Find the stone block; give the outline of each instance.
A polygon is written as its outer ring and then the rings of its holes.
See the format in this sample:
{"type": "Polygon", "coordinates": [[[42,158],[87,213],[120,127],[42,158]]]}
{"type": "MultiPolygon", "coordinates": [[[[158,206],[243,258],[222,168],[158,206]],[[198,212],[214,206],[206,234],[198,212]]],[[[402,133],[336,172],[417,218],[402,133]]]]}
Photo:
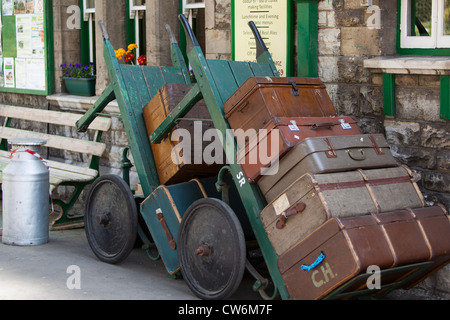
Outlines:
{"type": "Polygon", "coordinates": [[[345,27],[360,27],[365,25],[365,11],[361,10],[341,10],[336,12],[335,17],[336,23],[338,26],[345,27]]]}
{"type": "Polygon", "coordinates": [[[339,84],[337,89],[336,96],[335,106],[336,110],[339,114],[352,115],[357,117],[360,115],[359,100],[359,88],[356,86],[344,84],[339,84]]]}
{"type": "Polygon", "coordinates": [[[437,149],[437,154],[436,158],[437,160],[437,169],[440,171],[450,173],[450,150],[440,149],[438,151],[437,149]]]}
{"type": "Polygon", "coordinates": [[[386,119],[384,123],[386,134],[387,141],[392,145],[405,145],[416,146],[420,144],[421,135],[421,131],[420,124],[416,122],[394,121],[396,120],[386,119]]]}
{"type": "Polygon", "coordinates": [[[425,121],[440,121],[440,94],[439,89],[411,87],[398,87],[396,90],[396,107],[397,117],[404,120],[425,121]]]}
{"type": "Polygon", "coordinates": [[[448,129],[448,123],[428,123],[423,126],[421,133],[421,146],[425,147],[450,150],[450,133],[448,129]]]}
{"type": "Polygon", "coordinates": [[[365,115],[378,116],[382,117],[383,113],[383,95],[382,88],[378,86],[360,86],[360,103],[361,113],[365,115]]]}
{"type": "Polygon", "coordinates": [[[402,145],[391,145],[391,151],[392,155],[402,163],[410,167],[417,167],[429,169],[436,169],[436,150],[434,149],[421,148],[402,145]]]}
{"type": "Polygon", "coordinates": [[[342,55],[347,56],[376,56],[381,55],[380,44],[380,39],[379,35],[378,30],[374,29],[369,29],[366,27],[341,27],[341,51],[342,55]]]}
{"type": "Polygon", "coordinates": [[[318,38],[318,49],[320,55],[339,55],[341,46],[340,35],[340,29],[319,29],[318,38]]]}
{"type": "Polygon", "coordinates": [[[326,83],[333,83],[338,81],[339,77],[339,70],[338,63],[339,57],[335,56],[319,56],[318,59],[318,72],[320,79],[326,83]]]}
{"type": "Polygon", "coordinates": [[[214,53],[219,53],[224,54],[231,53],[231,49],[230,40],[231,32],[226,30],[210,29],[212,30],[206,30],[206,37],[208,40],[206,44],[206,51],[211,54],[214,53]]]}
{"type": "Polygon", "coordinates": [[[339,57],[338,63],[339,73],[339,80],[340,82],[357,84],[362,83],[367,83],[369,79],[368,78],[368,74],[367,70],[363,66],[363,62],[364,58],[360,57],[352,56],[348,57],[347,55],[343,57],[339,57]]]}
{"type": "Polygon", "coordinates": [[[441,172],[437,171],[429,170],[424,170],[422,173],[422,183],[423,187],[429,190],[442,193],[450,193],[450,173],[441,172]]]}

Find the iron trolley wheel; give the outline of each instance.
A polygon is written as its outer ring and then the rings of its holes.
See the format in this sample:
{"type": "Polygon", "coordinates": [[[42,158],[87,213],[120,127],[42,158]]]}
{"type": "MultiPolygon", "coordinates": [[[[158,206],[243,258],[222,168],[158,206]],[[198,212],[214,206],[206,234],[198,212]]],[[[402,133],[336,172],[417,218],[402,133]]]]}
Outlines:
{"type": "Polygon", "coordinates": [[[112,264],[117,264],[126,259],[133,249],[137,234],[138,213],[134,197],[128,185],[121,177],[114,175],[104,175],[97,179],[92,185],[88,193],[85,206],[85,230],[88,241],[91,248],[94,253],[101,261],[112,264]]]}
{"type": "Polygon", "coordinates": [[[217,300],[224,299],[232,295],[240,285],[245,270],[246,254],[246,247],[244,234],[240,222],[231,208],[219,199],[205,198],[194,202],[188,209],[184,215],[178,232],[178,257],[182,275],[190,288],[199,298],[207,300],[217,300]]]}

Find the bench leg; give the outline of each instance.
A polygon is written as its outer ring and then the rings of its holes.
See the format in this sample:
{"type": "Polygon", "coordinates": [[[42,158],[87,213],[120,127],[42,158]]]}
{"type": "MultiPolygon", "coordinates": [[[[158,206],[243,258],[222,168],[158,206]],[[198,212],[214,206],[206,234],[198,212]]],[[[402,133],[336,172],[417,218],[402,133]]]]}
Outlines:
{"type": "Polygon", "coordinates": [[[59,206],[62,210],[62,214],[60,218],[56,220],[51,228],[52,231],[68,228],[80,227],[84,226],[84,215],[78,215],[73,217],[69,216],[69,211],[75,204],[78,200],[81,194],[84,189],[89,183],[76,183],[78,184],[69,185],[76,187],[72,194],[68,202],[65,202],[60,199],[53,199],[54,206],[59,206]]]}

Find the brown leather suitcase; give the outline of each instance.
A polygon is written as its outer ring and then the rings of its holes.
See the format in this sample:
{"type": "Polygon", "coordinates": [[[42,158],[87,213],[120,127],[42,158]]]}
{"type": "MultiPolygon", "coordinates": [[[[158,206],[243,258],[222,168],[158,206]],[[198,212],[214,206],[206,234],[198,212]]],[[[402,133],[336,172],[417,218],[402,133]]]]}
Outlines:
{"type": "MultiPolygon", "coordinates": [[[[360,134],[361,132],[354,117],[340,116],[342,117],[291,117],[273,118],[266,128],[259,131],[257,135],[251,137],[249,142],[237,152],[237,159],[250,183],[256,182],[264,172],[265,169],[276,163],[295,146],[306,138],[313,137],[334,136],[360,134]]],[[[244,143],[245,137],[236,136],[237,145],[244,143]]]]}
{"type": "Polygon", "coordinates": [[[318,117],[335,116],[336,112],[327,92],[324,84],[320,79],[316,78],[250,77],[224,104],[224,109],[225,117],[228,121],[231,128],[244,130],[253,129],[258,130],[266,127],[273,117],[318,117]]]}
{"type": "Polygon", "coordinates": [[[328,173],[333,172],[355,170],[359,168],[366,169],[398,166],[398,163],[392,155],[388,143],[382,134],[361,134],[357,135],[319,137],[308,138],[301,141],[280,160],[277,166],[273,166],[273,170],[269,170],[258,180],[258,184],[267,201],[272,201],[278,194],[276,193],[285,189],[299,177],[306,173],[328,173]]]}
{"type": "MultiPolygon", "coordinates": [[[[217,174],[222,166],[221,164],[215,164],[209,165],[204,163],[202,155],[194,151],[203,149],[211,142],[204,142],[202,138],[205,131],[214,127],[209,112],[203,99],[193,107],[189,113],[185,116],[186,120],[181,119],[171,133],[178,129],[186,129],[191,135],[191,151],[189,156],[184,153],[180,148],[179,142],[171,140],[172,134],[171,134],[159,144],[152,144],[151,146],[160,181],[160,183],[168,185],[181,182],[185,182],[195,177],[205,177],[217,174]],[[201,131],[202,135],[200,139],[195,139],[194,129],[196,125],[201,127],[201,131]],[[188,159],[185,164],[184,159],[188,159]]],[[[180,84],[165,84],[143,109],[143,114],[148,134],[150,136],[170,113],[186,95],[192,87],[192,85],[180,84]]]]}
{"type": "MultiPolygon", "coordinates": [[[[278,266],[287,286],[289,293],[293,299],[318,299],[323,298],[342,285],[359,275],[366,274],[369,266],[376,266],[383,270],[387,270],[399,266],[406,266],[417,263],[428,262],[438,258],[443,262],[449,262],[450,240],[450,224],[446,215],[441,212],[435,213],[441,208],[433,207],[407,210],[349,218],[332,218],[321,226],[309,236],[280,257],[278,261],[278,266]],[[422,216],[434,220],[433,227],[424,232],[420,226],[418,216],[422,216]],[[440,248],[439,257],[434,257],[427,232],[435,235],[436,242],[435,246],[440,248]],[[438,225],[438,220],[442,225],[438,225]]],[[[381,277],[382,285],[406,281],[407,277],[414,276],[414,272],[419,275],[423,275],[418,268],[395,269],[389,274],[381,277]]],[[[345,290],[352,291],[367,291],[366,277],[363,281],[356,282],[345,290]]],[[[380,293],[374,289],[373,295],[380,293]]]]}
{"type": "Polygon", "coordinates": [[[295,300],[306,300],[321,299],[338,287],[358,275],[365,272],[368,266],[376,265],[382,268],[389,268],[393,263],[393,257],[385,237],[381,228],[369,214],[368,216],[353,218],[353,228],[349,228],[351,232],[351,236],[344,229],[340,220],[336,218],[332,218],[318,228],[315,232],[281,256],[278,260],[278,268],[285,282],[291,298],[295,300]]]}
{"type": "Polygon", "coordinates": [[[420,228],[423,232],[428,246],[430,248],[430,252],[432,264],[427,268],[423,269],[414,276],[410,278],[403,288],[409,289],[429,276],[433,274],[445,266],[450,262],[450,218],[447,211],[444,206],[439,204],[437,206],[411,210],[409,210],[410,212],[415,218],[420,228]]]}
{"type": "Polygon", "coordinates": [[[391,168],[353,171],[324,174],[305,174],[293,183],[263,209],[261,213],[261,220],[277,255],[281,255],[310,234],[326,221],[333,217],[343,218],[366,215],[372,213],[388,212],[408,207],[413,208],[425,207],[422,195],[413,181],[407,168],[403,167],[391,168]]]}

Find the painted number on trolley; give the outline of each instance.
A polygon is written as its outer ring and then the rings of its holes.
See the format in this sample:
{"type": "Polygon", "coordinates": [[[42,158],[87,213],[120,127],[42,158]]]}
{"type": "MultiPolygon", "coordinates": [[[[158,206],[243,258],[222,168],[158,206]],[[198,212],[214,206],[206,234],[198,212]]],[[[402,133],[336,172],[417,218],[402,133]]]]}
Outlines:
{"type": "Polygon", "coordinates": [[[236,175],[237,178],[239,182],[240,187],[242,188],[245,184],[246,183],[246,179],[243,173],[244,172],[240,172],[240,173],[236,175]]]}

